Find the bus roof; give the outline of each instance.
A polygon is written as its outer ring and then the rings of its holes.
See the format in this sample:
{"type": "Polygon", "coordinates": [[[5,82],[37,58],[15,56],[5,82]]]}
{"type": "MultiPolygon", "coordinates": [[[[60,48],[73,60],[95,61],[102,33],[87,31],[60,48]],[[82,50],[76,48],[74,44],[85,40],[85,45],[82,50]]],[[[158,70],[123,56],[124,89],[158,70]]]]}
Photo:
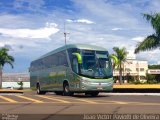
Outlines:
{"type": "Polygon", "coordinates": [[[105,48],[94,45],[80,44],[69,44],[64,46],[63,46],[52,51],[44,55],[37,59],[36,60],[43,58],[48,56],[59,52],[70,48],[75,48],[89,50],[105,51],[107,50],[105,48]]]}

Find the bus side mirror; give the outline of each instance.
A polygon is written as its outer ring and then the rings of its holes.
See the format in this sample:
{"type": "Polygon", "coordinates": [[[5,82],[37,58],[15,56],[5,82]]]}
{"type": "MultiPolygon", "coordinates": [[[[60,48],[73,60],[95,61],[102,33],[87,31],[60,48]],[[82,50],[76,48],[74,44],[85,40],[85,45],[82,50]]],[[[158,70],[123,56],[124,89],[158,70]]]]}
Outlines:
{"type": "Polygon", "coordinates": [[[82,64],[82,58],[80,54],[78,53],[72,53],[73,56],[74,54],[77,58],[79,64],[82,64]]]}

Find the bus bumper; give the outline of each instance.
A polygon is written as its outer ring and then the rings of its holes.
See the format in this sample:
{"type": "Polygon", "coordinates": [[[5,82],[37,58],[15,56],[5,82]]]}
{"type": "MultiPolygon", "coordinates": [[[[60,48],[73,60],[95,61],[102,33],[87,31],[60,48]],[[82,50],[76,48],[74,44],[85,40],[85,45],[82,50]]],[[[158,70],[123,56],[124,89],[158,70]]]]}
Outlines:
{"type": "Polygon", "coordinates": [[[80,85],[80,91],[93,91],[104,92],[108,92],[113,90],[113,78],[105,80],[94,80],[86,81],[82,81],[80,85]]]}

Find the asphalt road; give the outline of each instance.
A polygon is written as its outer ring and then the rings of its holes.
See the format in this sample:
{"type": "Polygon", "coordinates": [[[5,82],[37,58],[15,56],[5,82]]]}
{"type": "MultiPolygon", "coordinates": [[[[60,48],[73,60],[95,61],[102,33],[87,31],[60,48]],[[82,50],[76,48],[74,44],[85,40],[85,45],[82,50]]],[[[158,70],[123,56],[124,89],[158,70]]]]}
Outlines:
{"type": "MultiPolygon", "coordinates": [[[[33,119],[41,119],[46,120],[51,119],[54,115],[72,115],[72,119],[78,115],[83,115],[78,118],[80,119],[84,119],[84,113],[85,114],[160,114],[160,96],[150,96],[136,95],[132,96],[126,95],[121,96],[121,95],[115,96],[117,95],[109,95],[101,94],[97,97],[84,96],[83,94],[79,94],[72,96],[63,96],[47,93],[49,94],[43,95],[37,95],[33,92],[26,92],[28,93],[20,94],[0,94],[0,109],[1,119],[9,114],[11,117],[11,115],[22,114],[21,118],[25,118],[29,114],[31,114],[30,117],[36,117],[33,119]]],[[[67,118],[66,116],[64,117],[67,118]]]]}

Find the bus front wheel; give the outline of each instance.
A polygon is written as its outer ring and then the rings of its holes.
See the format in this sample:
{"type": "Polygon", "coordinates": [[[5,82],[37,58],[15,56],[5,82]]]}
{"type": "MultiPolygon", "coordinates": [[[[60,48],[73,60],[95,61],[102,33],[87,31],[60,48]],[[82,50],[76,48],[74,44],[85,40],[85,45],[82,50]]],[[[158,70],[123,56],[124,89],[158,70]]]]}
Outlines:
{"type": "Polygon", "coordinates": [[[41,95],[39,94],[45,94],[46,92],[45,91],[41,91],[40,85],[38,83],[37,86],[37,94],[41,95]]]}
{"type": "Polygon", "coordinates": [[[63,95],[65,96],[69,96],[73,95],[72,91],[71,93],[69,89],[69,84],[68,83],[64,83],[63,88],[63,95]]]}

